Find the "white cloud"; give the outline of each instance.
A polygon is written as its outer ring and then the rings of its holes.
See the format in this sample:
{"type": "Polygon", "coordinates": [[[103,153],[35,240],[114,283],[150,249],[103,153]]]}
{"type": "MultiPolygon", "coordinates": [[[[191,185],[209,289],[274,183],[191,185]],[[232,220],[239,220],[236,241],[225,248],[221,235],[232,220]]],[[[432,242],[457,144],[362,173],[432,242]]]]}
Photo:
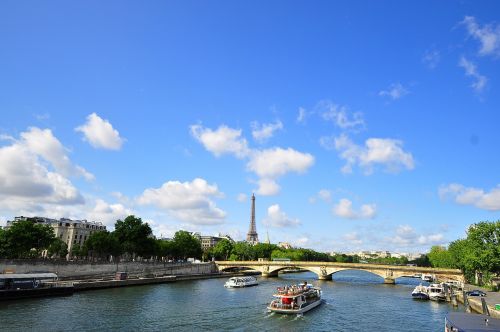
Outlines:
{"type": "Polygon", "coordinates": [[[399,83],[394,83],[396,84],[391,84],[387,90],[383,90],[379,92],[379,96],[386,96],[391,98],[395,100],[399,99],[409,93],[409,92],[403,85],[399,83]]]}
{"type": "Polygon", "coordinates": [[[346,106],[337,105],[327,99],[318,103],[316,107],[317,111],[325,121],[332,121],[335,125],[342,129],[361,129],[365,127],[365,123],[364,121],[363,114],[359,112],[352,113],[352,115],[350,115],[346,106]]]}
{"type": "Polygon", "coordinates": [[[219,156],[225,153],[234,154],[236,157],[248,159],[246,166],[247,170],[255,173],[259,178],[257,181],[259,185],[257,193],[263,195],[274,195],[278,193],[280,189],[279,185],[276,183],[276,179],[290,172],[303,173],[314,164],[314,157],[310,154],[297,151],[291,148],[285,149],[277,147],[263,150],[255,149],[250,149],[245,138],[241,137],[241,130],[237,130],[224,126],[220,126],[216,131],[197,125],[191,125],[191,133],[208,151],[212,152],[215,156],[219,156]]]}
{"type": "Polygon", "coordinates": [[[230,128],[224,125],[219,126],[217,130],[213,131],[212,129],[202,127],[201,125],[191,125],[190,129],[192,136],[202,144],[205,148],[207,150],[212,153],[217,157],[218,157],[224,154],[234,154],[236,157],[241,158],[246,157],[250,151],[246,139],[242,138],[241,135],[242,131],[230,128]]]}
{"type": "Polygon", "coordinates": [[[470,187],[466,187],[460,184],[453,183],[439,188],[439,194],[441,199],[452,198],[457,204],[464,205],[472,205],[481,209],[493,211],[500,211],[500,186],[495,187],[488,192],[486,192],[482,189],[470,187]]]}
{"type": "Polygon", "coordinates": [[[440,60],[440,52],[436,50],[429,50],[425,52],[422,58],[422,62],[426,65],[431,69],[432,69],[436,68],[440,60]]]}
{"type": "Polygon", "coordinates": [[[443,234],[439,233],[429,234],[426,235],[422,234],[418,234],[411,226],[407,225],[399,225],[396,230],[394,235],[386,239],[389,242],[398,246],[405,247],[413,247],[417,244],[421,246],[443,245],[446,242],[444,238],[443,234]]]}
{"type": "Polygon", "coordinates": [[[325,202],[330,203],[331,201],[332,195],[330,191],[326,189],[322,189],[313,197],[309,198],[309,202],[313,204],[314,202],[315,204],[318,198],[324,201],[325,202]]]}
{"type": "Polygon", "coordinates": [[[285,175],[285,174],[290,172],[303,173],[314,164],[314,157],[310,154],[297,151],[291,148],[285,149],[277,147],[279,148],[275,148],[262,150],[257,150],[253,152],[250,160],[247,165],[248,169],[254,172],[259,176],[265,178],[274,178],[285,175]]]}
{"type": "Polygon", "coordinates": [[[264,196],[272,196],[278,194],[281,188],[280,187],[273,179],[266,178],[262,178],[257,181],[257,182],[259,186],[256,192],[258,194],[264,196]]]}
{"type": "Polygon", "coordinates": [[[75,128],[75,130],[84,134],[84,140],[88,141],[94,148],[99,148],[111,150],[120,150],[125,140],[121,137],[116,129],[115,130],[109,121],[101,118],[95,113],[91,113],[87,118],[87,122],[83,125],[75,128]]]}
{"type": "Polygon", "coordinates": [[[119,219],[123,219],[130,215],[134,214],[133,211],[127,208],[123,205],[119,203],[114,204],[110,204],[102,199],[96,199],[94,207],[88,212],[87,217],[88,220],[99,221],[108,226],[114,226],[115,222],[119,219]]]}
{"type": "Polygon", "coordinates": [[[274,123],[272,123],[259,125],[258,122],[252,122],[251,127],[252,125],[252,135],[254,139],[255,140],[260,143],[263,143],[273,136],[275,131],[283,129],[283,125],[281,121],[278,120],[274,123]]]}
{"type": "Polygon", "coordinates": [[[376,215],[376,204],[363,204],[359,211],[355,211],[352,206],[352,201],[345,199],[340,199],[339,203],[334,206],[332,210],[335,215],[343,218],[352,219],[373,219],[376,215]]]}
{"type": "Polygon", "coordinates": [[[459,65],[460,67],[464,68],[466,77],[467,76],[471,77],[475,80],[474,81],[471,85],[472,88],[477,92],[481,92],[485,87],[487,83],[487,78],[479,73],[475,64],[469,61],[463,56],[460,58],[459,65]]]}
{"type": "Polygon", "coordinates": [[[21,139],[17,140],[11,137],[7,140],[12,144],[0,147],[0,196],[0,209],[9,209],[14,210],[19,208],[36,209],[38,204],[83,204],[84,198],[68,179],[66,176],[82,176],[90,180],[93,176],[81,167],[73,164],[65,153],[65,149],[49,129],[29,128],[29,130],[20,134],[21,139]]]}
{"type": "Polygon", "coordinates": [[[197,178],[190,182],[169,181],[165,183],[159,188],[147,188],[137,200],[139,204],[146,205],[153,205],[165,210],[176,219],[193,224],[207,225],[223,223],[227,213],[217,207],[212,198],[222,197],[223,195],[218,189],[217,184],[209,185],[205,179],[197,178]]]}
{"type": "Polygon", "coordinates": [[[263,220],[263,224],[267,226],[280,228],[285,227],[293,227],[299,225],[300,221],[297,219],[291,219],[283,212],[278,204],[275,204],[268,207],[267,213],[267,217],[263,220]]]}
{"type": "Polygon", "coordinates": [[[398,172],[402,167],[410,170],[414,168],[414,160],[412,154],[402,149],[402,141],[393,139],[371,138],[367,139],[364,147],[355,144],[346,135],[342,135],[334,140],[336,151],[340,151],[340,157],[348,162],[342,169],[342,173],[352,173],[352,167],[357,164],[364,169],[365,174],[371,174],[375,165],[384,165],[387,171],[392,172],[398,172]]]}
{"type": "Polygon", "coordinates": [[[496,25],[491,24],[480,27],[477,23],[475,18],[471,16],[466,16],[461,23],[465,25],[467,29],[469,35],[481,43],[481,47],[478,54],[483,55],[489,55],[500,56],[500,25],[496,25]]]}
{"type": "Polygon", "coordinates": [[[351,233],[344,234],[342,237],[342,239],[346,241],[350,244],[356,246],[358,246],[362,244],[363,242],[357,232],[349,232],[351,233]]]}
{"type": "Polygon", "coordinates": [[[238,193],[237,200],[240,202],[245,202],[247,199],[247,195],[244,193],[240,193],[239,195],[238,193]]]}
{"type": "Polygon", "coordinates": [[[296,120],[297,123],[304,123],[306,119],[309,114],[305,108],[299,107],[299,112],[297,117],[296,120]]]}

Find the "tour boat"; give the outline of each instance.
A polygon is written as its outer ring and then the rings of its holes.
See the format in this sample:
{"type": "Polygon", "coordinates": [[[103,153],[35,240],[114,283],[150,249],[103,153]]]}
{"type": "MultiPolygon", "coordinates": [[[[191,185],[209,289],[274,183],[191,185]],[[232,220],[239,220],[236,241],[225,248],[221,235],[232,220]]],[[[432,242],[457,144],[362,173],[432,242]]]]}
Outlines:
{"type": "Polygon", "coordinates": [[[425,281],[429,282],[433,282],[434,280],[433,276],[430,274],[422,274],[421,277],[422,280],[425,281]]]}
{"type": "Polygon", "coordinates": [[[320,305],[323,301],[321,298],[321,289],[318,287],[314,287],[306,283],[292,286],[287,286],[282,288],[278,288],[276,293],[272,296],[276,297],[267,307],[268,311],[283,314],[296,314],[300,315],[320,305]]]}
{"type": "Polygon", "coordinates": [[[445,301],[446,299],[446,294],[445,294],[443,286],[439,284],[430,284],[432,285],[428,286],[428,291],[429,297],[431,300],[438,301],[445,301]]]}
{"type": "Polygon", "coordinates": [[[412,298],[417,299],[424,300],[428,300],[429,298],[428,287],[424,286],[421,284],[417,286],[416,286],[414,290],[412,292],[412,298]]]}
{"type": "Polygon", "coordinates": [[[237,288],[254,286],[258,285],[257,279],[255,277],[249,276],[246,276],[242,277],[233,277],[228,280],[225,284],[224,286],[227,288],[237,288]]]}

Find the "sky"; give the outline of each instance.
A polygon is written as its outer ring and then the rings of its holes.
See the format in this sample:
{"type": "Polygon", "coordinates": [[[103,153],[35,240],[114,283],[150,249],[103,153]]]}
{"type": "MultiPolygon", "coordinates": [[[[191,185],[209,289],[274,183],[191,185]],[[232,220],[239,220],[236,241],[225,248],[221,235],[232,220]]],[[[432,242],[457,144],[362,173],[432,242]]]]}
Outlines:
{"type": "Polygon", "coordinates": [[[20,215],[100,221],[112,231],[115,221],[133,213],[149,223],[157,237],[170,237],[180,229],[211,235],[225,232],[237,240],[244,240],[249,229],[251,197],[255,193],[257,230],[261,241],[284,242],[321,251],[389,250],[395,252],[426,252],[434,245],[444,245],[465,236],[469,224],[500,219],[500,94],[500,3],[496,1],[126,1],[5,1],[0,2],[0,225],[20,215]]]}

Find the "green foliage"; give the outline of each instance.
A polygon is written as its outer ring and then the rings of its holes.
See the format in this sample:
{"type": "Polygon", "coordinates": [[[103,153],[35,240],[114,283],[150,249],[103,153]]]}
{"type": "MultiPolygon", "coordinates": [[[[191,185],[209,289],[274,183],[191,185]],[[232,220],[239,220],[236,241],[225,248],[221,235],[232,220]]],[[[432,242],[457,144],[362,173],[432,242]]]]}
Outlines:
{"type": "Polygon", "coordinates": [[[107,231],[99,231],[91,234],[85,242],[83,248],[84,251],[88,252],[88,255],[92,257],[105,258],[110,255],[115,256],[120,256],[122,253],[122,247],[116,235],[107,231]]]}
{"type": "Polygon", "coordinates": [[[52,227],[49,225],[44,225],[36,224],[30,221],[20,221],[15,223],[7,230],[2,232],[0,236],[0,251],[5,258],[26,258],[39,257],[41,252],[49,247],[52,242],[54,241],[55,237],[52,227]]]}
{"type": "Polygon", "coordinates": [[[246,242],[238,242],[234,244],[231,256],[236,260],[243,261],[254,260],[256,259],[255,254],[253,250],[253,246],[250,244],[246,242]]]}
{"type": "Polygon", "coordinates": [[[141,218],[138,218],[133,215],[131,215],[122,220],[118,220],[115,224],[115,229],[114,233],[122,247],[123,251],[132,255],[136,254],[143,257],[154,255],[156,247],[153,243],[152,235],[152,231],[150,227],[147,223],[143,223],[141,218]]]}
{"type": "Polygon", "coordinates": [[[68,249],[67,244],[63,241],[59,239],[56,238],[49,247],[47,253],[48,257],[53,257],[55,256],[61,258],[65,257],[68,253],[68,249]]]}
{"type": "Polygon", "coordinates": [[[424,254],[425,255],[422,255],[418,258],[412,261],[410,261],[408,262],[416,265],[420,267],[430,267],[431,265],[430,261],[428,256],[424,254]]]}
{"type": "Polygon", "coordinates": [[[179,231],[175,233],[173,241],[173,249],[174,257],[183,258],[181,259],[192,258],[201,258],[202,254],[201,244],[199,240],[191,235],[189,232],[183,231],[179,231]]]}
{"type": "Polygon", "coordinates": [[[454,268],[456,267],[456,263],[453,258],[453,256],[445,247],[439,246],[432,246],[431,250],[428,255],[428,257],[432,267],[443,268],[454,268]]]}
{"type": "Polygon", "coordinates": [[[229,240],[225,239],[223,239],[216,244],[215,247],[211,248],[210,252],[207,254],[209,255],[211,254],[217,260],[228,260],[229,257],[233,249],[233,245],[229,240]]]}

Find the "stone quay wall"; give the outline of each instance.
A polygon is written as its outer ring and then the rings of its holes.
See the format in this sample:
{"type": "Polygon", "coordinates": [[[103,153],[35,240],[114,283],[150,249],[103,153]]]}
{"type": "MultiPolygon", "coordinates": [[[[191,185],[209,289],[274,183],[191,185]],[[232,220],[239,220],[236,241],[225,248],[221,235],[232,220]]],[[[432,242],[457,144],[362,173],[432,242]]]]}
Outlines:
{"type": "Polygon", "coordinates": [[[56,273],[60,280],[107,278],[113,277],[116,272],[127,272],[129,276],[135,277],[152,276],[150,277],[170,275],[195,275],[212,274],[218,272],[217,268],[214,263],[198,263],[194,264],[190,263],[137,262],[127,262],[111,263],[80,261],[73,261],[35,260],[10,260],[0,259],[0,273],[34,273],[49,272],[56,273]]]}

